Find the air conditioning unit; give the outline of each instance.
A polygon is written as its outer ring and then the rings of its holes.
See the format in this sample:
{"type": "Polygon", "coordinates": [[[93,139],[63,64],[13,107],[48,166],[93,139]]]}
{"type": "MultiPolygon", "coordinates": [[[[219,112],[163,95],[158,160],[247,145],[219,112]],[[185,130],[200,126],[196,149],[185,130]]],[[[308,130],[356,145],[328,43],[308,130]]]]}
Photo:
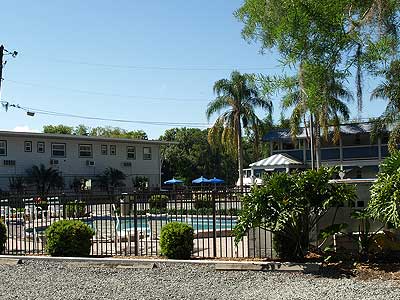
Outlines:
{"type": "Polygon", "coordinates": [[[59,163],[59,161],[55,159],[50,159],[50,165],[58,165],[59,163]]]}
{"type": "Polygon", "coordinates": [[[3,163],[4,166],[14,166],[16,165],[16,161],[14,160],[4,160],[3,163]]]}
{"type": "Polygon", "coordinates": [[[95,165],[95,161],[87,160],[86,163],[86,165],[90,167],[94,167],[95,165]]]}
{"type": "Polygon", "coordinates": [[[132,166],[132,162],[123,162],[122,166],[123,164],[123,167],[131,167],[132,166]]]}

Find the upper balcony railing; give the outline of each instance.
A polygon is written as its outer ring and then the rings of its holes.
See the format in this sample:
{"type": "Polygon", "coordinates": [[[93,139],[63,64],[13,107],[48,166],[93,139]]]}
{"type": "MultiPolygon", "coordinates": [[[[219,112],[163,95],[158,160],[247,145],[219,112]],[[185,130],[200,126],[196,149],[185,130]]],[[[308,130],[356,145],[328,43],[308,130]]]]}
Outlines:
{"type": "MultiPolygon", "coordinates": [[[[342,159],[343,161],[356,160],[374,160],[379,159],[379,145],[356,145],[352,146],[335,147],[327,148],[321,148],[321,161],[339,161],[342,159]]],[[[304,154],[303,149],[292,149],[290,150],[274,150],[273,153],[285,153],[293,157],[298,160],[304,161],[304,154]]],[[[387,145],[381,145],[381,158],[386,158],[389,154],[387,145]]],[[[306,161],[310,161],[310,150],[306,150],[306,161]]]]}

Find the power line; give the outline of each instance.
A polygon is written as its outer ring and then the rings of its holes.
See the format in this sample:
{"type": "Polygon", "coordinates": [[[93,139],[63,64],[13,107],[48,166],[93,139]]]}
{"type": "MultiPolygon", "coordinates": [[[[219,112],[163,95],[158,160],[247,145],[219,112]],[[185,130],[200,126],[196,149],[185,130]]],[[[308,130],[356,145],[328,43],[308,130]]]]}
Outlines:
{"type": "Polygon", "coordinates": [[[153,97],[134,95],[127,95],[115,93],[110,93],[98,92],[90,90],[86,90],[70,88],[50,85],[38,83],[22,81],[18,81],[10,79],[3,79],[5,81],[19,85],[31,86],[32,87],[48,88],[58,90],[70,91],[75,93],[79,93],[88,95],[103,96],[107,97],[128,98],[143,99],[147,100],[160,101],[166,101],[189,102],[203,102],[210,101],[210,99],[190,98],[185,98],[163,97],[153,97]]]}
{"type": "Polygon", "coordinates": [[[130,120],[123,119],[105,118],[73,114],[64,113],[46,110],[39,109],[30,107],[21,106],[17,104],[12,104],[7,101],[0,101],[3,106],[7,108],[12,107],[26,111],[28,115],[33,116],[34,114],[38,114],[54,116],[76,118],[88,120],[95,120],[115,122],[124,123],[130,123],[146,125],[171,126],[188,126],[201,128],[205,128],[211,126],[207,123],[193,122],[176,122],[154,121],[130,120]]]}
{"type": "Polygon", "coordinates": [[[236,69],[243,70],[274,70],[280,66],[266,67],[242,66],[185,66],[181,67],[173,66],[147,66],[139,65],[117,64],[108,64],[92,62],[84,61],[80,61],[67,59],[51,58],[46,57],[40,60],[45,60],[52,61],[58,63],[69,64],[82,65],[107,68],[126,69],[152,70],[178,71],[231,71],[236,69]]]}

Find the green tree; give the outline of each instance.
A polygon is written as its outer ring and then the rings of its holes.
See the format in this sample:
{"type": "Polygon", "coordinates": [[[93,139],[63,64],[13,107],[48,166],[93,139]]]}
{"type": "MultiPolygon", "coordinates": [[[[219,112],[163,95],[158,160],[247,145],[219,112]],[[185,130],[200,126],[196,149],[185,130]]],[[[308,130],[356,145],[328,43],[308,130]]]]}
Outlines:
{"type": "MultiPolygon", "coordinates": [[[[327,0],[245,0],[242,6],[235,12],[235,16],[244,23],[242,34],[246,40],[260,42],[262,51],[269,50],[277,50],[281,57],[281,63],[297,70],[296,75],[297,88],[296,95],[297,99],[292,115],[292,123],[299,124],[300,119],[306,127],[306,114],[315,120],[315,132],[316,142],[313,151],[316,155],[317,168],[320,162],[319,149],[320,130],[324,128],[326,123],[338,124],[338,119],[335,115],[332,121],[327,117],[326,110],[331,108],[343,116],[346,109],[336,101],[333,105],[329,103],[327,95],[332,95],[332,82],[340,83],[345,77],[354,76],[356,80],[358,112],[362,112],[362,81],[363,73],[368,72],[374,74],[397,54],[399,43],[397,28],[400,20],[400,2],[396,0],[373,0],[369,1],[327,0]]],[[[274,85],[268,77],[267,85],[274,85]]],[[[344,100],[343,96],[336,99],[344,100]]]]}
{"type": "Polygon", "coordinates": [[[42,164],[39,166],[35,165],[26,171],[27,175],[27,182],[35,187],[37,192],[41,198],[45,201],[49,193],[53,190],[58,189],[62,189],[64,186],[64,181],[61,175],[58,170],[51,168],[52,167],[47,168],[42,164]]]}
{"type": "Polygon", "coordinates": [[[237,178],[237,169],[233,157],[222,150],[224,149],[216,149],[209,144],[207,140],[208,131],[192,128],[175,128],[166,130],[164,134],[160,137],[160,140],[175,142],[176,144],[166,146],[162,146],[161,150],[162,160],[162,181],[168,180],[174,177],[183,179],[186,184],[191,184],[191,180],[201,176],[210,177],[215,177],[223,178],[227,184],[232,184],[236,182],[237,178]]]}
{"type": "MultiPolygon", "coordinates": [[[[353,100],[351,92],[346,89],[342,83],[343,75],[335,73],[335,70],[327,70],[323,65],[317,65],[303,64],[301,73],[298,78],[294,77],[285,80],[283,87],[287,89],[287,93],[282,100],[282,105],[284,109],[292,108],[292,113],[290,119],[290,125],[292,136],[295,137],[298,133],[298,129],[302,123],[306,125],[306,115],[312,115],[314,120],[313,129],[315,144],[315,149],[317,168],[319,168],[321,161],[320,151],[321,141],[321,134],[326,141],[329,137],[329,127],[333,126],[334,132],[332,139],[336,144],[339,140],[340,134],[340,123],[349,119],[350,115],[349,109],[346,103],[353,100]]],[[[306,132],[308,138],[311,134],[306,126],[306,132]]]]}
{"type": "Polygon", "coordinates": [[[142,130],[128,131],[124,129],[117,127],[105,126],[107,127],[102,127],[98,126],[100,127],[95,127],[91,129],[90,134],[92,136],[98,136],[109,137],[120,138],[141,139],[147,140],[148,138],[147,134],[142,130]]]}
{"type": "Polygon", "coordinates": [[[302,64],[308,64],[325,65],[327,69],[343,71],[356,78],[358,107],[360,112],[362,108],[362,78],[363,70],[375,71],[380,63],[384,62],[397,52],[398,43],[399,1],[393,0],[373,0],[369,1],[329,0],[245,0],[242,6],[235,12],[235,16],[244,23],[242,34],[246,40],[260,42],[262,50],[276,49],[279,53],[283,64],[293,66],[299,69],[298,73],[301,73],[302,64]]]}
{"type": "Polygon", "coordinates": [[[147,140],[148,138],[147,134],[142,130],[137,130],[129,131],[118,127],[114,127],[108,126],[102,127],[100,126],[92,128],[82,124],[75,127],[71,126],[59,125],[46,125],[42,128],[44,133],[62,134],[72,134],[82,136],[98,136],[114,138],[142,139],[147,140]]]}
{"type": "Polygon", "coordinates": [[[43,131],[44,133],[59,134],[72,134],[73,132],[73,127],[63,125],[59,124],[61,125],[47,125],[43,126],[43,131]]]}
{"type": "Polygon", "coordinates": [[[89,134],[90,129],[89,127],[82,124],[81,124],[77,126],[73,129],[73,134],[80,136],[88,136],[89,134]]]}
{"type": "Polygon", "coordinates": [[[117,169],[110,167],[109,167],[104,170],[102,174],[98,175],[97,176],[95,180],[95,184],[100,188],[106,191],[109,195],[113,195],[117,189],[125,186],[125,182],[126,176],[123,172],[117,169]]]}
{"type": "Polygon", "coordinates": [[[236,152],[239,172],[239,181],[240,187],[243,187],[243,159],[242,136],[242,128],[249,126],[257,127],[259,120],[255,113],[255,108],[262,108],[272,111],[272,102],[261,96],[258,90],[251,82],[249,75],[241,74],[236,71],[232,71],[230,79],[222,79],[215,82],[213,89],[218,98],[210,102],[206,111],[207,118],[210,119],[213,114],[218,113],[222,110],[227,109],[216,120],[213,127],[209,132],[209,140],[215,141],[215,135],[220,136],[222,143],[231,149],[236,149],[235,154],[236,152]]]}
{"type": "Polygon", "coordinates": [[[390,128],[389,147],[389,151],[395,151],[400,143],[400,60],[396,60],[391,63],[389,68],[384,72],[386,80],[378,85],[372,92],[371,99],[386,99],[388,103],[384,112],[375,122],[373,133],[373,139],[380,132],[386,128],[390,128]]]}
{"type": "Polygon", "coordinates": [[[328,182],[338,170],[322,168],[318,170],[308,170],[303,172],[290,174],[286,173],[274,173],[264,180],[263,186],[253,188],[250,194],[242,198],[243,206],[238,223],[235,227],[236,242],[239,242],[250,228],[260,227],[269,230],[275,234],[278,242],[276,249],[283,258],[301,260],[309,249],[309,239],[311,231],[326,214],[330,208],[339,207],[346,203],[354,200],[356,196],[354,187],[343,184],[336,184],[328,182]]]}

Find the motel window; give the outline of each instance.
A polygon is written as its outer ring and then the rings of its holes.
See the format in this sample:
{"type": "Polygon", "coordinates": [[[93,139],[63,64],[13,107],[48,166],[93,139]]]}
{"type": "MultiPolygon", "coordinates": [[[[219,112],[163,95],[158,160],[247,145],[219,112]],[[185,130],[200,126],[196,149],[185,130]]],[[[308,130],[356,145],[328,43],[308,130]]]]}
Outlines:
{"type": "Polygon", "coordinates": [[[90,144],[80,144],[79,147],[79,157],[92,157],[92,145],[90,144]]]}
{"type": "Polygon", "coordinates": [[[40,153],[44,153],[45,151],[45,143],[43,142],[37,142],[37,152],[40,153]]]}
{"type": "Polygon", "coordinates": [[[146,160],[151,160],[152,158],[151,147],[143,147],[143,159],[146,160]]]}
{"type": "Polygon", "coordinates": [[[64,143],[52,143],[52,148],[51,146],[52,152],[52,156],[55,157],[66,157],[66,144],[64,143]]]}
{"type": "Polygon", "coordinates": [[[101,145],[101,155],[107,155],[108,151],[108,146],[106,145],[101,145]]]}
{"type": "Polygon", "coordinates": [[[0,156],[7,156],[7,141],[3,140],[0,140],[0,156]]]}
{"type": "Polygon", "coordinates": [[[116,155],[116,145],[110,145],[110,155],[116,155]]]}
{"type": "Polygon", "coordinates": [[[135,147],[133,146],[127,146],[127,159],[136,159],[136,154],[135,147]]]}
{"type": "Polygon", "coordinates": [[[32,141],[25,141],[24,144],[24,151],[27,152],[32,152],[32,141]]]}

